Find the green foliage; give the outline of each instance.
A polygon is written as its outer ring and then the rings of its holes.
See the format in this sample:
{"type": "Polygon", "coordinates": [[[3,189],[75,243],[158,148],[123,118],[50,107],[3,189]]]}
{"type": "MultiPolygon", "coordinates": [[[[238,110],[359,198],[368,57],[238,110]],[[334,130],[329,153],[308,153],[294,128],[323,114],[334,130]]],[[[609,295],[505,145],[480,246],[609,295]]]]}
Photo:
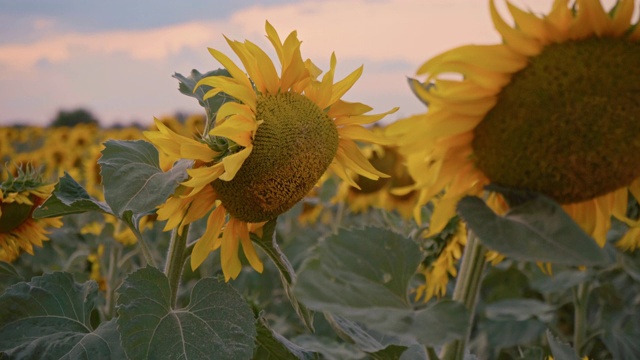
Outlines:
{"type": "Polygon", "coordinates": [[[249,358],[253,351],[256,334],[253,313],[237,292],[228,285],[213,278],[202,279],[191,290],[190,303],[185,309],[172,309],[170,303],[170,289],[167,277],[154,267],[147,267],[130,274],[117,291],[119,295],[117,309],[119,316],[117,320],[118,328],[122,336],[122,343],[129,357],[135,359],[181,358],[198,359],[238,359],[249,358]]]}
{"type": "Polygon", "coordinates": [[[538,195],[511,208],[505,216],[498,216],[480,199],[476,197],[465,197],[458,204],[458,212],[471,230],[475,232],[481,242],[489,248],[514,259],[526,261],[537,261],[571,265],[605,265],[611,261],[602,250],[561,208],[557,203],[542,195],[538,195]]]}
{"type": "Polygon", "coordinates": [[[115,214],[122,217],[126,211],[130,211],[134,214],[146,214],[151,212],[158,206],[165,202],[168,197],[173,194],[179,183],[187,179],[186,169],[191,166],[191,162],[182,160],[176,163],[170,171],[163,172],[159,165],[158,152],[153,145],[145,141],[117,141],[111,140],[104,143],[105,147],[99,160],[104,186],[104,193],[105,199],[115,214]]]}
{"type": "Polygon", "coordinates": [[[90,111],[85,109],[79,108],[71,111],[60,110],[57,115],[55,119],[51,122],[50,127],[73,127],[80,124],[85,124],[98,125],[99,122],[90,111]]]}
{"type": "Polygon", "coordinates": [[[375,330],[396,336],[409,343],[413,341],[431,345],[436,345],[462,336],[466,329],[468,318],[464,307],[457,303],[442,302],[423,309],[416,309],[410,301],[408,295],[409,283],[422,259],[418,245],[411,240],[385,229],[367,228],[358,230],[342,230],[337,234],[326,239],[313,251],[309,260],[303,265],[294,288],[294,294],[312,309],[329,312],[362,323],[375,330]],[[439,324],[433,327],[424,326],[425,323],[439,324]]]}
{"type": "Polygon", "coordinates": [[[207,72],[203,74],[193,68],[190,75],[186,77],[178,73],[176,73],[172,76],[179,81],[179,91],[185,95],[196,98],[201,106],[205,109],[208,119],[214,119],[215,115],[222,104],[223,104],[234,99],[222,92],[204,101],[204,95],[213,88],[207,85],[202,85],[196,89],[196,84],[203,78],[213,76],[230,76],[229,72],[225,69],[220,69],[207,72]]]}
{"type": "Polygon", "coordinates": [[[95,199],[89,195],[85,189],[72,178],[66,171],[64,175],[55,186],[53,193],[42,205],[33,212],[34,218],[47,218],[92,211],[96,211],[111,214],[112,212],[108,205],[95,199]]]}
{"type": "Polygon", "coordinates": [[[113,321],[101,323],[95,330],[91,324],[91,313],[94,309],[97,292],[97,284],[92,281],[81,284],[75,283],[70,274],[58,272],[33,278],[29,283],[21,282],[8,288],[0,298],[0,352],[12,358],[98,359],[125,358],[120,343],[120,338],[113,321]]]}

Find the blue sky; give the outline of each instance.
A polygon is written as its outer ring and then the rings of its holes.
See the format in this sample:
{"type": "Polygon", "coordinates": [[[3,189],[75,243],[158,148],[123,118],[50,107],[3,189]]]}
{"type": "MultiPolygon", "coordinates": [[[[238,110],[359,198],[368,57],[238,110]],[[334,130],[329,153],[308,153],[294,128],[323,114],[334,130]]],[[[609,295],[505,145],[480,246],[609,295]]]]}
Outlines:
{"type": "MultiPolygon", "coordinates": [[[[331,52],[335,50],[338,60],[338,75],[344,76],[364,64],[364,75],[344,99],[367,103],[380,113],[398,105],[402,109],[388,121],[424,111],[424,106],[410,93],[405,78],[413,75],[420,64],[440,52],[466,43],[491,44],[500,40],[491,23],[487,0],[263,0],[206,1],[130,0],[91,1],[86,0],[0,0],[0,125],[19,123],[47,125],[60,109],[88,108],[106,125],[135,121],[149,125],[153,118],[181,111],[190,113],[203,112],[194,100],[177,92],[177,81],[170,76],[175,72],[187,74],[193,67],[203,72],[218,68],[219,64],[208,54],[207,47],[219,49],[234,58],[222,35],[237,40],[248,39],[264,47],[269,47],[264,37],[264,22],[269,19],[283,38],[294,29],[303,42],[302,53],[304,58],[310,58],[323,69],[327,68],[331,52]]],[[[541,12],[549,9],[550,0],[520,0],[513,3],[541,12]]]]}

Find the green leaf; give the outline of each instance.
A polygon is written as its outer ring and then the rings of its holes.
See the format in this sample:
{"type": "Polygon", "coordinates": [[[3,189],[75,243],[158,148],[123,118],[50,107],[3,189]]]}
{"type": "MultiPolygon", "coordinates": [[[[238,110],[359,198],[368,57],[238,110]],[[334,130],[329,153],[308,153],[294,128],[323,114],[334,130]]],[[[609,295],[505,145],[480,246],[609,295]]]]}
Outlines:
{"type": "Polygon", "coordinates": [[[204,95],[213,88],[205,84],[195,89],[197,82],[206,77],[215,76],[225,76],[230,77],[229,72],[225,69],[219,69],[202,74],[197,70],[193,69],[188,77],[186,77],[178,73],[174,73],[173,77],[179,81],[179,91],[183,94],[197,99],[200,105],[204,107],[207,113],[208,119],[214,119],[213,115],[217,112],[221,105],[228,101],[233,101],[233,98],[222,92],[219,93],[213,97],[203,101],[204,95]]]}
{"type": "Polygon", "coordinates": [[[373,359],[378,360],[400,360],[403,354],[408,349],[406,346],[398,345],[390,345],[383,349],[383,350],[370,354],[373,359]]]}
{"type": "Polygon", "coordinates": [[[84,188],[72,178],[66,171],[64,175],[55,186],[51,196],[39,207],[33,213],[33,218],[45,218],[95,211],[106,213],[112,213],[108,205],[90,196],[84,188]]]}
{"type": "Polygon", "coordinates": [[[343,317],[330,314],[331,313],[325,313],[326,319],[339,336],[346,341],[353,343],[362,351],[370,353],[374,353],[382,350],[387,347],[375,338],[357,323],[343,317]]]}
{"type": "Polygon", "coordinates": [[[311,360],[319,358],[318,354],[312,351],[307,350],[295,344],[276,332],[270,329],[265,319],[261,317],[256,321],[257,333],[256,341],[257,345],[252,360],[311,360]]]}
{"type": "Polygon", "coordinates": [[[533,318],[537,318],[544,322],[551,322],[553,318],[556,307],[541,301],[533,299],[507,299],[488,304],[484,308],[487,318],[494,320],[502,321],[509,320],[522,321],[533,318]]]}
{"type": "Polygon", "coordinates": [[[191,161],[181,160],[176,163],[170,171],[163,172],[159,165],[158,152],[152,144],[142,140],[130,141],[120,141],[110,140],[104,143],[105,147],[102,152],[102,156],[98,161],[101,167],[101,174],[103,179],[105,200],[117,216],[122,218],[125,211],[130,210],[135,214],[146,214],[154,211],[156,207],[164,203],[169,196],[173,194],[179,183],[186,179],[188,175],[186,170],[192,165],[191,161]]]}
{"type": "Polygon", "coordinates": [[[25,280],[20,276],[12,265],[8,263],[0,261],[0,294],[4,293],[5,290],[10,286],[25,280]]]}
{"type": "Polygon", "coordinates": [[[165,275],[156,268],[146,267],[129,275],[118,290],[117,310],[119,315],[117,322],[122,338],[123,345],[129,358],[136,359],[182,358],[195,359],[209,359],[213,357],[222,360],[247,359],[252,356],[256,334],[253,313],[241,296],[229,285],[212,278],[203,278],[192,288],[189,305],[183,309],[172,309],[170,305],[170,293],[169,282],[165,275]]]}
{"type": "Polygon", "coordinates": [[[610,262],[604,251],[554,201],[542,195],[536,196],[515,206],[504,216],[497,216],[480,198],[468,196],[462,199],[458,204],[457,211],[470,228],[476,233],[482,243],[489,248],[512,258],[525,261],[539,261],[570,265],[604,265],[610,262]]]}
{"type": "Polygon", "coordinates": [[[422,258],[418,245],[411,240],[386,229],[366,228],[357,230],[343,230],[320,243],[312,252],[310,259],[302,266],[294,287],[294,294],[311,309],[329,312],[363,324],[372,329],[397,336],[407,342],[418,341],[423,344],[436,345],[462,336],[466,333],[468,314],[462,304],[445,301],[421,310],[414,310],[408,299],[409,282],[416,270],[422,258]]]}
{"type": "Polygon", "coordinates": [[[296,313],[310,331],[314,331],[313,324],[313,312],[308,309],[305,305],[298,301],[297,297],[292,293],[292,285],[296,279],[296,275],[292,265],[277,243],[275,230],[277,222],[277,218],[266,223],[263,227],[263,234],[261,238],[251,232],[251,239],[266,253],[276,266],[279,271],[284,290],[296,313]]]}
{"type": "Polygon", "coordinates": [[[12,358],[96,359],[124,358],[120,343],[119,335],[112,323],[103,323],[94,331],[90,324],[90,315],[94,307],[97,294],[97,284],[92,281],[81,284],[75,283],[71,275],[67,273],[56,272],[33,278],[29,283],[22,282],[12,286],[0,298],[0,351],[12,358]]]}
{"type": "Polygon", "coordinates": [[[553,356],[555,360],[580,360],[570,345],[562,342],[557,338],[548,330],[547,330],[546,334],[550,349],[553,356]]]}

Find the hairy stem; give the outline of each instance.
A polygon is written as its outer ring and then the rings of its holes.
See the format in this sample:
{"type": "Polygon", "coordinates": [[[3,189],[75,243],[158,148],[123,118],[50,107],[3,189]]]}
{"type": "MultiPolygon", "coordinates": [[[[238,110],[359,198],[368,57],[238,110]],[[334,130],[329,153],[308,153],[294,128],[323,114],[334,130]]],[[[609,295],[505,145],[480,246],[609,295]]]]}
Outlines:
{"type": "Polygon", "coordinates": [[[185,258],[184,254],[185,252],[189,229],[189,225],[185,225],[182,229],[181,234],[178,230],[180,227],[173,230],[167,259],[165,267],[165,275],[168,277],[171,291],[171,306],[175,307],[177,298],[177,294],[179,289],[182,272],[184,266],[185,258]]]}
{"type": "Polygon", "coordinates": [[[476,235],[469,230],[467,242],[461,262],[460,269],[452,298],[456,301],[461,302],[468,309],[470,316],[468,330],[466,336],[462,339],[454,341],[444,346],[441,355],[442,360],[462,360],[464,356],[466,344],[470,335],[471,325],[473,322],[477,300],[481,284],[482,274],[484,269],[486,249],[479,241],[476,235]]]}

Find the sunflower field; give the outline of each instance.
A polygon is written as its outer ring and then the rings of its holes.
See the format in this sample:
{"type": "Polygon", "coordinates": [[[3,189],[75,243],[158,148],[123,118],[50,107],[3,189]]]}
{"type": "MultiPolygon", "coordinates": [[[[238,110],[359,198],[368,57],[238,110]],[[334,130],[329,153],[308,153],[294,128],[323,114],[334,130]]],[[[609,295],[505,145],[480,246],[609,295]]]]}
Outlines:
{"type": "Polygon", "coordinates": [[[397,111],[342,99],[363,73],[362,66],[336,80],[337,56],[331,53],[329,69],[320,69],[304,52],[296,31],[283,36],[267,21],[264,29],[277,59],[250,41],[227,40],[230,50],[208,49],[219,69],[175,76],[180,93],[200,103],[203,113],[185,117],[158,117],[149,125],[106,129],[97,124],[39,127],[20,126],[0,127],[0,359],[298,359],[372,359],[379,360],[446,359],[640,359],[640,26],[632,21],[636,0],[619,0],[610,9],[596,0],[556,0],[547,14],[534,14],[507,3],[515,27],[508,24],[489,0],[493,24],[504,40],[500,44],[460,46],[426,61],[408,83],[426,111],[395,121],[380,121],[397,111]]]}

